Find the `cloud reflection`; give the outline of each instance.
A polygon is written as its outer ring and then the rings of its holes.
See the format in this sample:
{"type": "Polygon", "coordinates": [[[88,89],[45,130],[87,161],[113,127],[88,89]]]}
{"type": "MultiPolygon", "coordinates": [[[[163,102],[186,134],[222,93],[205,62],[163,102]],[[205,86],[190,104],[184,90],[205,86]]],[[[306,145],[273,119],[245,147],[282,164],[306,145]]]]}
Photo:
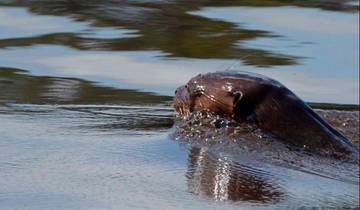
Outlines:
{"type": "Polygon", "coordinates": [[[350,35],[348,34],[359,35],[359,26],[355,15],[351,14],[346,14],[335,12],[322,12],[317,9],[302,9],[294,7],[262,7],[258,8],[248,7],[234,7],[214,8],[208,7],[210,8],[205,8],[199,11],[190,12],[190,14],[198,15],[210,18],[224,20],[236,23],[240,23],[242,27],[248,27],[252,28],[252,26],[262,24],[268,25],[272,27],[280,27],[284,29],[304,31],[312,33],[320,33],[326,35],[350,35]]]}
{"type": "Polygon", "coordinates": [[[64,48],[56,47],[43,46],[30,49],[16,49],[5,52],[0,50],[0,61],[6,66],[13,66],[19,68],[27,67],[35,74],[65,77],[72,77],[81,78],[120,88],[151,91],[165,95],[173,95],[176,88],[180,85],[184,84],[192,77],[200,73],[214,72],[224,70],[231,67],[232,70],[252,71],[263,74],[278,80],[289,88],[306,101],[319,102],[342,103],[348,103],[357,104],[359,100],[359,86],[357,77],[339,76],[329,76],[324,72],[322,75],[312,71],[304,71],[302,66],[296,67],[286,67],[274,69],[259,69],[240,64],[236,65],[236,61],[216,60],[188,59],[178,60],[159,60],[158,57],[161,53],[156,51],[136,52],[137,53],[127,52],[110,53],[104,52],[79,52],[64,48]],[[17,57],[22,57],[21,61],[17,57]]]}

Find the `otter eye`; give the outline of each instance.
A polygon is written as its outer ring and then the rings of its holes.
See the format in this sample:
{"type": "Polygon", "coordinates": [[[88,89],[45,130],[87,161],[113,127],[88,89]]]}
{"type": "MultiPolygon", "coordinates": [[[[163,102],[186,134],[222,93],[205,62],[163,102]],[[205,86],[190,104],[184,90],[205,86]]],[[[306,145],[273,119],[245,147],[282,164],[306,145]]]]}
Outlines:
{"type": "Polygon", "coordinates": [[[177,92],[179,91],[175,90],[175,94],[177,94],[177,92]]]}

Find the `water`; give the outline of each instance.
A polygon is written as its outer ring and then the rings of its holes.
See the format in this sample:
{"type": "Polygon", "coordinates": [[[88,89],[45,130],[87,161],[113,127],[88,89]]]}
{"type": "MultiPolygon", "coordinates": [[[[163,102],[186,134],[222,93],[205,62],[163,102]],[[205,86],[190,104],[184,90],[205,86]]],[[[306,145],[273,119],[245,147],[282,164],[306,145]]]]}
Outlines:
{"type": "MultiPolygon", "coordinates": [[[[0,209],[231,209],[323,207],[359,207],[358,167],[353,164],[315,158],[306,158],[293,152],[286,153],[291,163],[271,153],[270,159],[262,153],[239,154],[241,144],[227,143],[209,144],[176,140],[172,137],[175,114],[170,106],[174,89],[197,74],[228,69],[257,72],[276,78],[305,100],[318,103],[359,104],[359,24],[358,1],[193,1],[21,1],[1,0],[0,8],[0,209]]],[[[318,111],[351,139],[358,143],[358,111],[318,111]]]]}

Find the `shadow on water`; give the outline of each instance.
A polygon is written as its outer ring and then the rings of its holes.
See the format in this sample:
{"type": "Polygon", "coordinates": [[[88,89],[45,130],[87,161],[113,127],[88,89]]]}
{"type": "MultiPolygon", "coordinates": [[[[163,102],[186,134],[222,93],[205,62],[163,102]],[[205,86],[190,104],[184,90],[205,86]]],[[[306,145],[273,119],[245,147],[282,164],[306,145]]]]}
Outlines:
{"type": "Polygon", "coordinates": [[[44,15],[50,15],[67,16],[82,22],[86,21],[95,27],[105,27],[122,28],[134,30],[133,36],[127,37],[97,38],[86,37],[81,33],[54,33],[32,37],[12,38],[0,40],[0,47],[29,46],[43,44],[51,44],[67,46],[82,50],[142,51],[147,50],[161,50],[168,57],[205,58],[228,59],[240,59],[246,64],[259,66],[290,65],[298,62],[299,57],[281,54],[261,49],[253,49],[237,44],[245,41],[262,37],[278,36],[267,31],[246,29],[229,22],[192,15],[190,11],[198,10],[203,7],[213,6],[294,6],[316,8],[335,11],[352,12],[358,11],[358,7],[349,3],[353,1],[319,0],[299,1],[295,0],[289,1],[274,0],[270,1],[259,0],[255,1],[211,1],[207,0],[197,1],[125,1],[73,1],[69,0],[41,1],[2,1],[1,6],[26,6],[33,13],[44,15]]]}

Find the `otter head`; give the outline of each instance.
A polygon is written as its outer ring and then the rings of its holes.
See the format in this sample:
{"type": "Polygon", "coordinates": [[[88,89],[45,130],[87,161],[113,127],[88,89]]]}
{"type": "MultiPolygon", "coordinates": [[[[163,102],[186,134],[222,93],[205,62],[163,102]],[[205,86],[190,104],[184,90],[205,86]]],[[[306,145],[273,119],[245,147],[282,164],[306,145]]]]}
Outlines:
{"type": "Polygon", "coordinates": [[[203,111],[211,112],[216,114],[223,115],[232,116],[238,104],[241,100],[243,96],[242,92],[234,89],[233,84],[222,77],[218,75],[214,74],[210,74],[202,75],[200,74],[190,80],[187,84],[178,88],[175,92],[174,102],[174,106],[176,110],[180,116],[187,116],[190,112],[197,111],[203,111]]]}

